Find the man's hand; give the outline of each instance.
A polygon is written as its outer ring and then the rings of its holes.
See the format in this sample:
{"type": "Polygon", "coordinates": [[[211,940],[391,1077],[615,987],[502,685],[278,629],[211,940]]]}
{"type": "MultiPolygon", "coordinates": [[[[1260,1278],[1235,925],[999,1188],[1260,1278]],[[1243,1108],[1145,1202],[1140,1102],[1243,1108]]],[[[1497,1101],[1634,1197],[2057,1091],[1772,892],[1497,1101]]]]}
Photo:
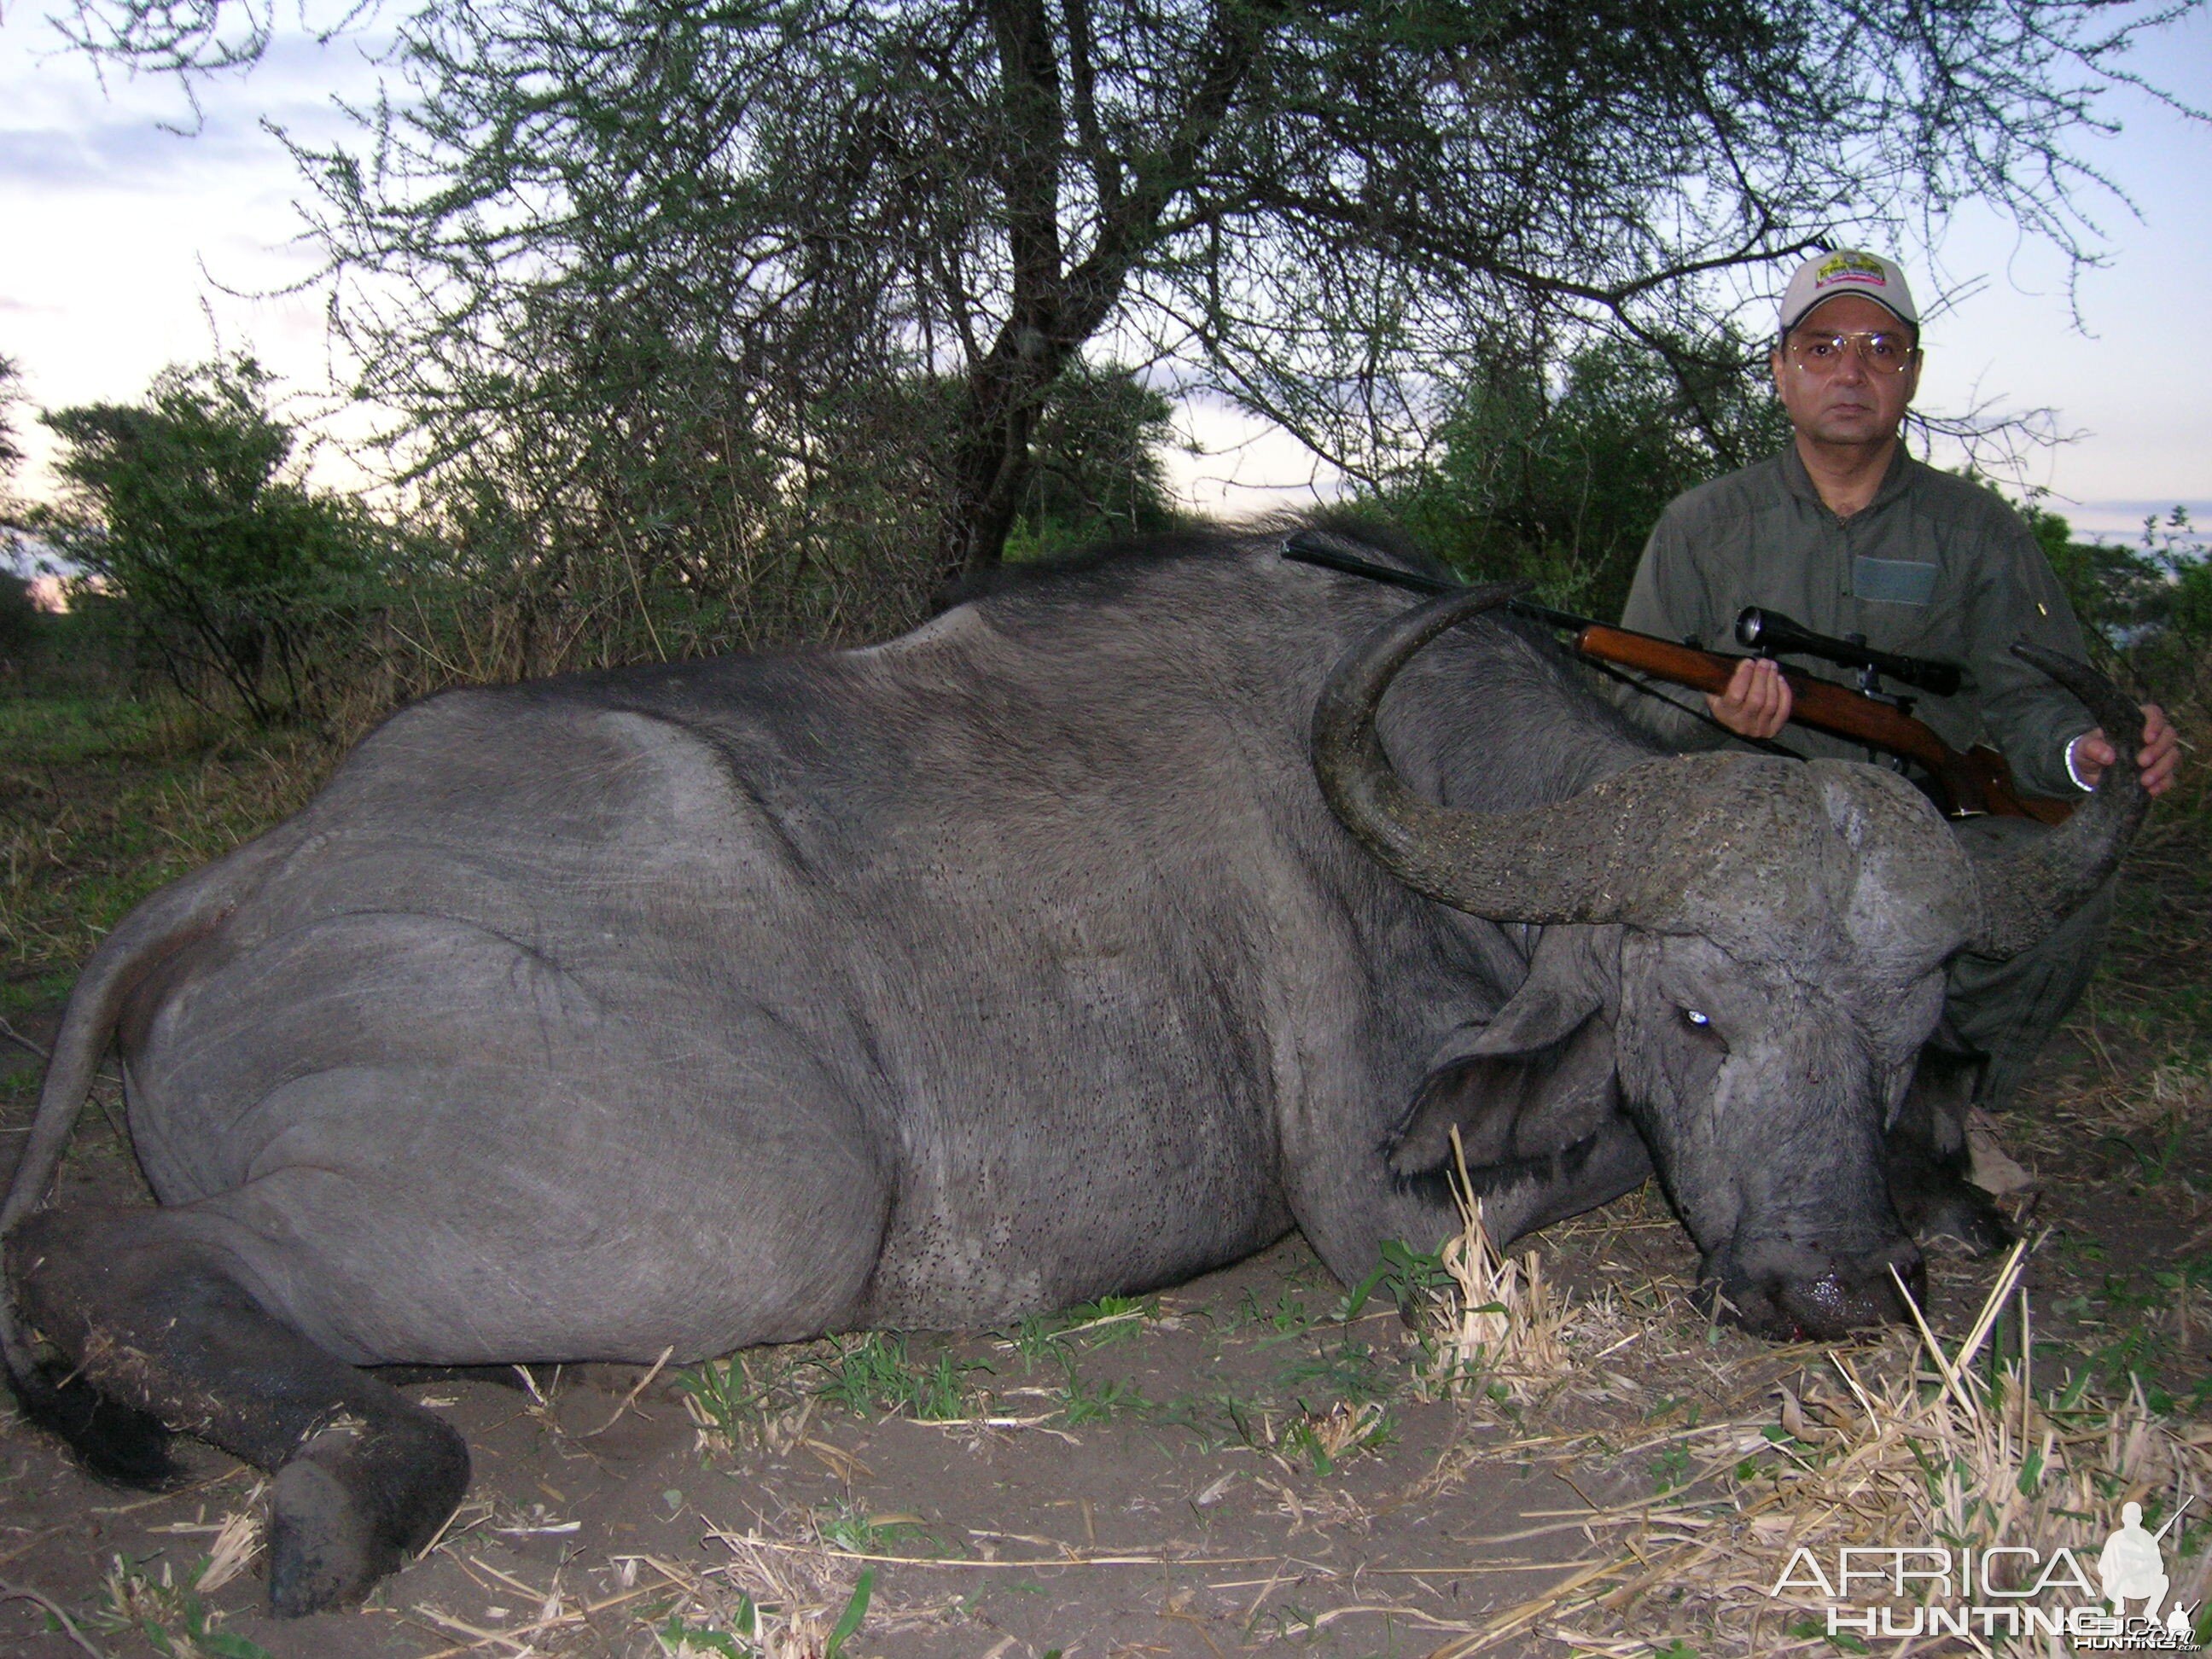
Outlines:
{"type": "Polygon", "coordinates": [[[1724,693],[1707,696],[1706,701],[1713,716],[1729,730],[1747,738],[1771,738],[1787,724],[1793,705],[1792,693],[1778,664],[1770,659],[1754,658],[1740,661],[1724,693]]]}
{"type": "MultiPolygon", "coordinates": [[[[2143,705],[2143,745],[2136,758],[2145,791],[2154,798],[2165,793],[2171,785],[2179,763],[2179,740],[2158,705],[2143,705]]],[[[2076,777],[2093,788],[2117,757],[2116,751],[2100,727],[2075,738],[2069,750],[2069,763],[2076,777]]]]}

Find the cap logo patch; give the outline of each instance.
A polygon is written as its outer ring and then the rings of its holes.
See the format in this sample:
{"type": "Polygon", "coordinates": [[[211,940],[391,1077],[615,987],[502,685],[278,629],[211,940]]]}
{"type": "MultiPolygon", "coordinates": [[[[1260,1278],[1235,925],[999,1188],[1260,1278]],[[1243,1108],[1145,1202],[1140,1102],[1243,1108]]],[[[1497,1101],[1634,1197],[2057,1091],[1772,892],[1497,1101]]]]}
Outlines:
{"type": "Polygon", "coordinates": [[[1815,291],[1837,284],[1849,284],[1887,288],[1887,279],[1881,264],[1861,254],[1844,251],[1835,254],[1818,265],[1813,279],[1815,291]]]}

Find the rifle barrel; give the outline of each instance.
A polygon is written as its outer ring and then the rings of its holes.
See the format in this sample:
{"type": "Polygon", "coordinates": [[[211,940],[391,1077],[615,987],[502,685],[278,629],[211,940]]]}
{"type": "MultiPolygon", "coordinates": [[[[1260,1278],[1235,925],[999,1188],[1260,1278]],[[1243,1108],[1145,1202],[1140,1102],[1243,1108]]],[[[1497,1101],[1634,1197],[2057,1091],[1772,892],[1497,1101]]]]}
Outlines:
{"type": "MultiPolygon", "coordinates": [[[[1310,532],[1301,532],[1286,539],[1283,548],[1284,556],[1298,562],[1336,570],[1416,592],[1436,594],[1455,591],[1467,585],[1463,582],[1402,570],[1340,551],[1310,532]]],[[[1577,630],[1595,625],[1592,620],[1516,597],[1505,602],[1505,607],[1528,618],[1565,629],[1577,630]]]]}

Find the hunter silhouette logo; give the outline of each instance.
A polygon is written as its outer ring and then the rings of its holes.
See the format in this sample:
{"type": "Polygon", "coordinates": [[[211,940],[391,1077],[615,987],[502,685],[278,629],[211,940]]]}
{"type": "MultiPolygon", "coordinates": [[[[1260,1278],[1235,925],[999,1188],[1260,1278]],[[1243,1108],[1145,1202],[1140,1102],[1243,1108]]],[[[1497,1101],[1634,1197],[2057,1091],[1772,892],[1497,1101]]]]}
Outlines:
{"type": "MultiPolygon", "coordinates": [[[[2154,1534],[2142,1528],[2141,1504],[2130,1501],[2122,1507],[2122,1526],[2110,1534],[2099,1558],[2098,1571],[2105,1596],[2117,1616],[2125,1619],[2127,1601],[2143,1600],[2142,1615],[2156,1624],[2169,1584],[2159,1543],[2189,1505],[2186,1501],[2154,1534]]],[[[2188,1613],[2177,1600],[2163,1623],[2168,1631],[2187,1635],[2191,1629],[2188,1613]]]]}

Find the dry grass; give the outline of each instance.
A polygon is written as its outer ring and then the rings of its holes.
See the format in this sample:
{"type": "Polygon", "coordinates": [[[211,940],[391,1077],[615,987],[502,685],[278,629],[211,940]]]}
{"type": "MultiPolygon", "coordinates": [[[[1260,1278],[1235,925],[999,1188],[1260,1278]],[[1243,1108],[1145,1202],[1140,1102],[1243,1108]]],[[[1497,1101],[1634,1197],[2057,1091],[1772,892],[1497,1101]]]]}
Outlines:
{"type": "Polygon", "coordinates": [[[1525,1404],[1556,1383],[1573,1361],[1565,1334],[1570,1317],[1569,1304],[1544,1278],[1541,1255],[1533,1250],[1510,1260],[1500,1252],[1486,1231],[1480,1199],[1474,1195],[1457,1126],[1450,1130],[1454,1157],[1451,1188],[1462,1225],[1438,1253],[1452,1288],[1434,1310],[1436,1355],[1431,1371],[1446,1393],[1472,1393],[1525,1404]]]}
{"type": "Polygon", "coordinates": [[[194,1589],[204,1594],[214,1592],[252,1566],[264,1548],[265,1531],[262,1504],[265,1483],[258,1483],[239,1508],[223,1516],[210,1544],[208,1559],[194,1579],[194,1589]]]}
{"type": "MultiPolygon", "coordinates": [[[[1923,1321],[1910,1346],[1901,1339],[1826,1353],[1794,1386],[1773,1379],[1793,1356],[1747,1354],[1712,1365],[1715,1376],[1769,1383],[1770,1412],[1720,1419],[1674,1437],[1689,1455],[1672,1493],[1564,1517],[1604,1554],[1541,1594],[1504,1609],[1431,1657],[1464,1659],[1517,1639],[1547,1638],[1577,1654],[1649,1656],[1661,1632],[1705,1656],[1838,1652],[1825,1631],[1827,1601],[1804,1572],[1780,1583],[1800,1547],[1833,1574],[1839,1547],[2029,1547],[2046,1559],[2062,1545],[2075,1551],[2089,1573],[2124,1502],[2142,1502],[2149,1526],[2190,1501],[2189,1521],[2203,1521],[2212,1493],[2212,1428],[2160,1418],[2136,1387],[2121,1400],[2100,1400],[2080,1387],[2039,1390],[2020,1359],[2031,1320],[2021,1279],[2026,1246],[2010,1257],[1963,1338],[1948,1345],[1923,1321]],[[2005,1312],[2014,1314],[2008,1356],[1990,1353],[2005,1312]]],[[[2166,1547],[2173,1599],[2195,1610],[2212,1595],[2212,1528],[2187,1525],[2166,1547]]],[[[1566,1462],[1589,1458],[1592,1437],[1545,1434],[1487,1449],[1485,1461],[1566,1462]]],[[[2046,1652],[2041,1638],[2009,1638],[2000,1630],[1916,1650],[2003,1655],[2046,1652]]],[[[1899,1630],[1911,1627],[1914,1601],[1862,1588],[1838,1606],[1891,1605],[1899,1630]]]]}

